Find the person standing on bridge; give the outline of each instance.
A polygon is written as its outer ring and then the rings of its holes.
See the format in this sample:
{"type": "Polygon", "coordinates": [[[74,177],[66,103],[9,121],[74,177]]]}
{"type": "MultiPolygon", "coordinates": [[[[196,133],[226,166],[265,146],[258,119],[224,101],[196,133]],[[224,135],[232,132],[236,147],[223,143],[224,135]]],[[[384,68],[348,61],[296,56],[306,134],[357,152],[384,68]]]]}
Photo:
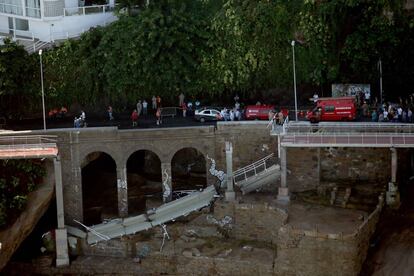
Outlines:
{"type": "Polygon", "coordinates": [[[157,108],[157,100],[154,94],[151,100],[152,102],[152,109],[156,110],[157,108]]]}
{"type": "Polygon", "coordinates": [[[147,115],[148,105],[147,101],[144,99],[142,104],[143,110],[143,115],[147,115]]]}
{"type": "Polygon", "coordinates": [[[157,119],[156,124],[158,125],[162,124],[161,109],[162,108],[158,107],[156,113],[156,117],[157,119]]]}
{"type": "Polygon", "coordinates": [[[183,117],[185,118],[186,117],[187,107],[186,103],[184,101],[181,106],[183,113],[183,117]]]}
{"type": "Polygon", "coordinates": [[[132,125],[133,127],[137,126],[137,122],[138,120],[139,114],[136,109],[134,109],[131,115],[132,125]]]}
{"type": "Polygon", "coordinates": [[[108,106],[107,113],[108,111],[108,117],[109,121],[113,121],[114,119],[113,114],[113,110],[111,106],[108,106]]]}
{"type": "Polygon", "coordinates": [[[162,97],[158,96],[157,95],[156,100],[157,107],[161,107],[161,98],[162,97]]]}
{"type": "Polygon", "coordinates": [[[183,93],[182,93],[178,96],[179,100],[179,106],[182,107],[183,106],[185,97],[183,93]]]}
{"type": "Polygon", "coordinates": [[[139,100],[136,106],[137,107],[136,110],[138,114],[138,116],[140,116],[142,111],[143,106],[142,105],[141,100],[139,100]]]}

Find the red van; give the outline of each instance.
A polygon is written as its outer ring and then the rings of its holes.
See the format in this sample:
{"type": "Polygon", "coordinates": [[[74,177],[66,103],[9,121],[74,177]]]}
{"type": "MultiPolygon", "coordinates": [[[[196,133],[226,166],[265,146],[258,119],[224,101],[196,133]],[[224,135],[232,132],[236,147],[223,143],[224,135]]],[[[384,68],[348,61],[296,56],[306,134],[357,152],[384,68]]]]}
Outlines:
{"type": "Polygon", "coordinates": [[[273,105],[250,105],[245,107],[245,118],[249,120],[253,120],[257,119],[264,120],[268,120],[269,118],[269,111],[273,111],[275,108],[275,106],[273,105]]]}
{"type": "Polygon", "coordinates": [[[321,121],[348,121],[355,120],[356,116],[356,105],[354,97],[341,97],[337,98],[319,98],[316,103],[316,107],[312,111],[308,111],[306,118],[313,123],[321,121]]]}

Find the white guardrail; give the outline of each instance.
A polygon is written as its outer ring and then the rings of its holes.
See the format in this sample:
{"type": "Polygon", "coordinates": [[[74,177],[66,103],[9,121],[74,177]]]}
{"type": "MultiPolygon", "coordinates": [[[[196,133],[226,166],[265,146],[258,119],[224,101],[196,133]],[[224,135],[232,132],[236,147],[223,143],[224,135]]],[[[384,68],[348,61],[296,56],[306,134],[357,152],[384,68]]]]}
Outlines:
{"type": "Polygon", "coordinates": [[[209,205],[213,200],[216,193],[214,186],[209,186],[202,191],[198,191],[191,194],[168,203],[164,204],[152,211],[151,210],[145,214],[133,217],[122,219],[117,219],[87,228],[88,232],[87,241],[90,244],[96,243],[103,240],[107,240],[129,234],[134,234],[137,232],[149,229],[193,212],[209,205]]]}
{"type": "Polygon", "coordinates": [[[237,186],[237,183],[242,181],[246,181],[248,178],[253,177],[262,172],[265,171],[274,164],[271,159],[274,155],[273,153],[249,165],[244,167],[237,170],[233,173],[234,182],[237,186]]]}
{"type": "Polygon", "coordinates": [[[6,145],[10,146],[19,145],[19,146],[24,145],[30,145],[49,144],[53,143],[52,144],[57,142],[57,136],[51,135],[32,135],[28,136],[1,136],[0,139],[0,145],[6,145]]]}
{"type": "Polygon", "coordinates": [[[321,122],[317,124],[312,124],[309,122],[289,122],[288,129],[289,133],[319,132],[349,132],[370,133],[374,132],[381,133],[414,133],[414,124],[394,123],[377,123],[355,122],[321,122]]]}
{"type": "Polygon", "coordinates": [[[114,7],[108,4],[104,5],[96,5],[90,6],[76,7],[64,8],[64,12],[63,14],[64,16],[83,15],[100,13],[104,13],[109,12],[114,10],[114,7]]]}
{"type": "Polygon", "coordinates": [[[313,147],[340,147],[344,146],[361,147],[402,147],[409,148],[414,147],[414,133],[340,133],[342,132],[334,133],[321,133],[318,132],[314,133],[289,133],[286,135],[281,137],[281,145],[289,147],[304,147],[308,146],[313,147]]]}

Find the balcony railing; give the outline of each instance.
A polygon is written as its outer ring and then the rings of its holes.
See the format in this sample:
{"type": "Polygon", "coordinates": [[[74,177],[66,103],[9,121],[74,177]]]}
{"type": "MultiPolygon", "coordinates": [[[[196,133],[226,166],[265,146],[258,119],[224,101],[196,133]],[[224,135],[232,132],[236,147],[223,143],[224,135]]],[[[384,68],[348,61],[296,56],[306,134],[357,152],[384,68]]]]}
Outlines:
{"type": "Polygon", "coordinates": [[[10,4],[0,3],[0,12],[3,13],[18,15],[23,16],[23,10],[22,6],[14,5],[15,4],[10,4]]]}
{"type": "Polygon", "coordinates": [[[104,13],[112,11],[114,8],[107,4],[108,5],[104,5],[88,6],[80,7],[64,8],[64,16],[83,15],[100,13],[104,13]]]}

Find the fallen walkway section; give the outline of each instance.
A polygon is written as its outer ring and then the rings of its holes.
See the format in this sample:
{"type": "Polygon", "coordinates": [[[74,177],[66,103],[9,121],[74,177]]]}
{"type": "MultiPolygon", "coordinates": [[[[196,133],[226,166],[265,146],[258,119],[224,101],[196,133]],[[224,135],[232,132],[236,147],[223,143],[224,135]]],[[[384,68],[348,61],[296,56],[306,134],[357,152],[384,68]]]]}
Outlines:
{"type": "Polygon", "coordinates": [[[96,243],[103,240],[107,240],[125,235],[133,234],[165,223],[177,219],[178,217],[185,216],[192,212],[207,206],[213,201],[217,193],[214,186],[208,186],[205,190],[192,193],[186,196],[162,205],[154,210],[150,210],[145,214],[129,218],[112,220],[106,223],[99,224],[88,228],[87,241],[90,244],[96,243]]]}
{"type": "Polygon", "coordinates": [[[239,187],[243,194],[243,195],[262,188],[275,182],[280,176],[280,165],[275,164],[273,156],[275,155],[271,154],[249,165],[239,169],[234,172],[234,181],[235,185],[239,187]]]}

